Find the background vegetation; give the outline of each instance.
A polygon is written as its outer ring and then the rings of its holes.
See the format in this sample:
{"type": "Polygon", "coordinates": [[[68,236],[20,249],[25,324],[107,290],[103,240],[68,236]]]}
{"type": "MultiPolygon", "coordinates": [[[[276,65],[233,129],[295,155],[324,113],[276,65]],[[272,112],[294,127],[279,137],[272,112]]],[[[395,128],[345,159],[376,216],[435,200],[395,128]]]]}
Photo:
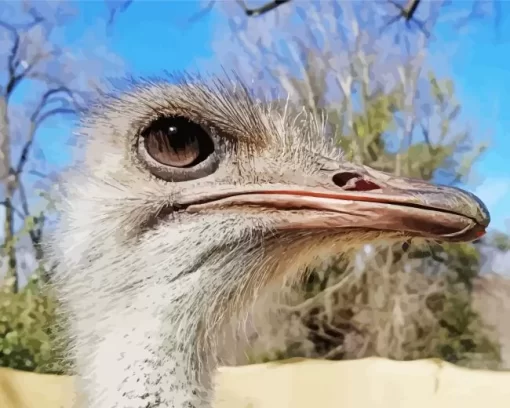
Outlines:
{"type": "MultiPolygon", "coordinates": [[[[278,31],[274,33],[270,19],[260,19],[250,25],[243,24],[242,16],[232,18],[230,48],[220,41],[218,51],[249,78],[254,78],[261,94],[267,92],[267,82],[283,94],[289,94],[297,109],[304,105],[319,121],[326,117],[326,129],[351,160],[391,173],[453,185],[466,181],[473,163],[488,146],[475,142],[470,131],[459,120],[461,105],[455,96],[455,84],[448,78],[441,77],[427,62],[429,38],[423,31],[405,36],[405,46],[398,38],[403,32],[380,34],[386,19],[373,5],[337,1],[321,2],[309,2],[300,12],[288,9],[278,16],[278,31]]],[[[438,245],[409,243],[403,246],[366,247],[349,259],[341,259],[322,270],[314,271],[304,286],[291,295],[291,306],[285,305],[270,328],[260,328],[251,362],[295,356],[318,357],[332,359],[357,358],[376,355],[401,360],[436,357],[463,365],[495,368],[500,367],[500,351],[498,340],[473,308],[471,298],[473,283],[482,270],[481,247],[494,244],[489,240],[472,244],[438,245]]],[[[441,7],[439,2],[430,6],[422,15],[428,31],[432,30],[441,7]]],[[[233,14],[233,7],[225,6],[233,14]]]]}
{"type": "MultiPolygon", "coordinates": [[[[442,9],[440,1],[421,6],[418,29],[410,31],[406,25],[387,25],[391,9],[408,24],[415,18],[387,1],[387,14],[377,12],[382,3],[334,1],[295,2],[291,7],[273,9],[246,25],[249,14],[234,1],[215,4],[231,18],[230,31],[217,42],[217,54],[253,83],[254,89],[275,99],[287,93],[297,110],[304,106],[319,120],[326,120],[327,137],[333,138],[351,160],[391,173],[454,185],[467,180],[473,164],[488,146],[475,143],[470,131],[458,118],[463,104],[455,98],[455,83],[436,72],[426,59],[432,30],[442,9]]],[[[368,247],[314,271],[301,287],[293,289],[269,326],[260,327],[252,338],[251,363],[297,356],[348,359],[375,355],[402,360],[436,357],[464,365],[489,368],[502,368],[500,340],[474,307],[473,292],[489,250],[509,251],[510,241],[505,234],[494,234],[474,244],[438,245],[434,243],[368,247]]],[[[41,287],[52,266],[45,264],[41,243],[54,211],[46,194],[59,170],[37,158],[35,140],[41,122],[65,115],[74,115],[85,106],[96,70],[87,70],[87,78],[75,78],[76,65],[68,66],[73,50],[63,49],[51,34],[54,30],[73,21],[66,7],[43,8],[37,1],[23,8],[0,9],[0,40],[10,45],[0,56],[5,61],[0,89],[0,148],[3,153],[4,232],[1,253],[5,277],[0,293],[0,365],[24,370],[62,373],[65,369],[61,362],[62,351],[54,343],[56,302],[41,287]],[[32,274],[25,285],[19,281],[25,272],[22,259],[25,252],[33,254],[32,274]],[[13,95],[23,82],[37,83],[34,91],[16,99],[13,95]],[[18,121],[20,108],[28,122],[18,121]]],[[[91,61],[98,61],[97,71],[107,71],[103,48],[87,45],[91,61]]],[[[121,9],[112,8],[110,23],[121,9]]]]}

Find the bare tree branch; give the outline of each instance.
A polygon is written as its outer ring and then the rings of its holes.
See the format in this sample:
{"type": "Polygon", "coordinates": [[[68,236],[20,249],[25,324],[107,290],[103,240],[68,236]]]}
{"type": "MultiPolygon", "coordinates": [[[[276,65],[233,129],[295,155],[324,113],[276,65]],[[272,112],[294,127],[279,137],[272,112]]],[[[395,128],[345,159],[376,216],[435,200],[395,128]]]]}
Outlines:
{"type": "Polygon", "coordinates": [[[386,0],[391,4],[396,7],[399,11],[399,13],[393,17],[382,27],[381,32],[385,31],[388,27],[401,19],[405,20],[406,27],[409,29],[412,22],[423,32],[426,37],[430,37],[430,33],[425,29],[425,23],[416,19],[415,16],[416,13],[420,4],[421,0],[410,0],[403,6],[395,1],[391,0],[386,0]]]}
{"type": "Polygon", "coordinates": [[[400,4],[395,1],[391,0],[387,0],[400,10],[400,14],[398,18],[402,17],[403,18],[408,22],[412,20],[416,12],[421,1],[422,0],[409,0],[405,6],[400,5],[400,4]]]}
{"type": "MultiPolygon", "coordinates": [[[[26,216],[24,212],[20,211],[16,206],[11,205],[12,209],[15,214],[16,215],[22,220],[24,220],[26,216]]],[[[4,200],[0,202],[0,206],[1,205],[5,207],[7,204],[5,200],[4,200]]]]}
{"type": "Polygon", "coordinates": [[[40,101],[31,116],[30,130],[26,141],[24,145],[14,173],[17,179],[23,171],[24,166],[28,159],[29,152],[34,140],[34,137],[40,125],[51,116],[69,114],[75,114],[77,110],[73,107],[66,107],[54,108],[43,113],[44,109],[52,102],[51,98],[59,93],[63,93],[72,99],[72,92],[67,87],[61,86],[57,88],[48,90],[42,96],[40,101]]]}
{"type": "Polygon", "coordinates": [[[116,19],[117,15],[127,10],[128,7],[132,4],[133,0],[125,0],[117,7],[112,7],[110,10],[107,25],[108,28],[111,29],[116,19]]]}
{"type": "MultiPolygon", "coordinates": [[[[35,252],[35,256],[37,260],[41,260],[43,257],[43,250],[41,246],[42,237],[45,219],[44,213],[42,213],[38,216],[34,216],[33,219],[34,227],[30,228],[28,232],[35,252]]],[[[23,183],[19,179],[18,185],[18,189],[21,203],[24,214],[23,219],[29,218],[32,214],[29,207],[28,200],[25,188],[23,183]]]]}
{"type": "Polygon", "coordinates": [[[30,63],[27,63],[25,69],[21,72],[11,77],[7,85],[6,90],[7,97],[9,97],[13,92],[18,84],[26,77],[30,77],[31,73],[36,67],[40,63],[51,58],[56,57],[56,53],[51,52],[49,53],[44,53],[38,54],[34,57],[30,63]]]}
{"type": "Polygon", "coordinates": [[[28,173],[35,176],[40,178],[43,179],[47,179],[51,177],[50,175],[46,174],[43,173],[36,170],[30,170],[28,173]]]}
{"type": "Polygon", "coordinates": [[[196,13],[191,16],[188,20],[189,23],[193,23],[199,20],[212,10],[216,2],[216,0],[211,0],[204,8],[200,10],[196,13]]]}
{"type": "MultiPolygon", "coordinates": [[[[27,56],[23,56],[24,36],[29,34],[29,30],[48,21],[39,14],[33,6],[22,12],[30,16],[30,22],[22,24],[16,24],[0,20],[0,28],[8,31],[12,39],[12,46],[7,52],[7,82],[0,90],[0,152],[2,156],[2,176],[5,187],[5,195],[2,203],[5,207],[4,238],[4,246],[5,254],[8,260],[8,276],[14,277],[14,290],[18,290],[14,216],[19,216],[26,220],[31,215],[28,200],[21,180],[25,165],[28,161],[36,134],[43,122],[56,115],[73,114],[81,109],[76,93],[64,84],[63,80],[45,71],[44,62],[57,59],[62,55],[62,51],[55,43],[45,43],[27,56]],[[43,93],[29,118],[30,124],[17,163],[12,163],[11,150],[15,139],[11,133],[8,109],[9,99],[19,84],[26,80],[36,80],[45,83],[48,89],[43,93]],[[23,212],[19,211],[14,204],[17,193],[21,201],[23,212]]],[[[35,226],[29,232],[36,253],[36,257],[40,258],[42,251],[39,245],[42,234],[43,217],[34,216],[35,226]]],[[[54,27],[51,24],[43,30],[45,36],[48,36],[54,27]]],[[[26,44],[31,44],[29,37],[26,44]]]]}
{"type": "Polygon", "coordinates": [[[248,8],[243,0],[237,0],[237,2],[243,9],[245,13],[249,17],[256,17],[266,13],[273,10],[286,3],[290,2],[290,0],[274,0],[260,7],[256,8],[248,8]]]}
{"type": "Polygon", "coordinates": [[[20,38],[17,30],[11,25],[7,23],[0,20],[0,27],[4,28],[4,29],[8,30],[13,38],[13,46],[12,46],[8,56],[8,72],[10,78],[14,77],[17,66],[20,62],[16,60],[17,53],[19,48],[20,38]]]}
{"type": "MultiPolygon", "coordinates": [[[[5,92],[9,95],[13,90],[16,85],[20,81],[24,74],[16,74],[17,69],[21,63],[20,59],[18,57],[18,53],[21,40],[20,31],[26,31],[45,21],[40,15],[39,16],[33,8],[30,13],[33,19],[30,23],[23,25],[14,25],[1,20],[0,21],[0,26],[9,32],[13,39],[13,44],[9,52],[8,59],[8,71],[9,77],[5,92]]],[[[29,67],[24,72],[29,72],[33,67],[29,67]]]]}

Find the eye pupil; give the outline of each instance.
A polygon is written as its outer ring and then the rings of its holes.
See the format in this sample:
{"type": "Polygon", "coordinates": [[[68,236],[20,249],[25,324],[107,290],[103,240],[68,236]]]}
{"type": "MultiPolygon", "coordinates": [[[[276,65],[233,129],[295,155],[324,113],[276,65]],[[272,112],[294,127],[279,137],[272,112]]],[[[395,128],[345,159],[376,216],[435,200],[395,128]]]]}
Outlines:
{"type": "Polygon", "coordinates": [[[179,168],[187,168],[196,166],[203,161],[214,152],[214,144],[211,138],[204,128],[184,117],[165,117],[158,119],[142,132],[147,153],[155,160],[161,164],[167,166],[179,168]]]}

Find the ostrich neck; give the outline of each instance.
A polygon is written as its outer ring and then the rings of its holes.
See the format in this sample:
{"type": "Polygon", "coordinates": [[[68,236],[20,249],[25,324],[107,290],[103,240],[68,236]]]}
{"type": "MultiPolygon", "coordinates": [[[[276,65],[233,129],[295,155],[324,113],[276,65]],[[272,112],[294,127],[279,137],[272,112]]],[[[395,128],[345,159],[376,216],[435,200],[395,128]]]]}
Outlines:
{"type": "Polygon", "coordinates": [[[169,233],[165,227],[154,231],[131,248],[104,253],[88,267],[87,274],[69,276],[67,284],[61,286],[65,298],[70,299],[71,313],[76,317],[75,336],[75,355],[88,408],[210,408],[212,399],[212,378],[216,365],[216,343],[219,330],[236,308],[252,295],[257,265],[277,263],[278,259],[269,259],[253,233],[246,238],[236,219],[219,230],[233,232],[227,236],[231,243],[211,225],[195,224],[169,233]],[[94,276],[95,298],[91,305],[88,276],[94,276]],[[80,296],[70,290],[77,287],[84,289],[80,296]]]}
{"type": "Polygon", "coordinates": [[[163,285],[157,289],[142,291],[136,296],[130,299],[130,307],[109,311],[108,324],[98,329],[101,339],[97,345],[92,363],[88,367],[83,378],[93,378],[93,384],[84,384],[92,393],[89,397],[88,406],[96,408],[144,408],[153,407],[176,408],[209,408],[212,396],[211,383],[211,375],[214,367],[203,365],[198,354],[198,332],[200,311],[197,302],[188,302],[197,296],[190,278],[176,280],[173,285],[163,285]],[[158,301],[165,298],[165,305],[158,301]]]}

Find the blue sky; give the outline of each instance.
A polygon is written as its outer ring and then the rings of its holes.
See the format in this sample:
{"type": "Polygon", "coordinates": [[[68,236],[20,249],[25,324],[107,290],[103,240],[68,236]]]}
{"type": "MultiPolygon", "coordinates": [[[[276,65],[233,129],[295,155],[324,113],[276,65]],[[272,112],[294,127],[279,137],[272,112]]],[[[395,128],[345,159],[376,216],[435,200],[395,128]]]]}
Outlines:
{"type": "MultiPolygon", "coordinates": [[[[487,203],[493,218],[492,226],[501,230],[508,230],[504,221],[510,218],[510,134],[510,119],[507,113],[510,102],[510,3],[503,2],[504,15],[508,16],[501,21],[499,40],[493,25],[487,20],[474,25],[472,34],[453,37],[453,33],[445,31],[436,33],[457,42],[457,51],[451,61],[447,61],[447,70],[452,76],[457,86],[457,95],[464,108],[464,118],[475,124],[481,138],[490,135],[491,147],[475,168],[482,182],[468,187],[487,203]]],[[[125,60],[128,70],[135,75],[156,75],[164,70],[198,70],[200,60],[213,60],[212,46],[213,32],[223,21],[217,13],[213,12],[207,15],[199,22],[190,26],[185,24],[188,18],[199,10],[199,1],[157,1],[135,0],[129,9],[118,17],[110,39],[111,49],[125,60]]],[[[79,31],[105,13],[106,9],[103,1],[81,1],[80,6],[83,13],[73,30],[79,31]]],[[[49,134],[43,131],[43,138],[49,134]]],[[[58,132],[66,132],[63,128],[58,132]]]]}
{"type": "Polygon", "coordinates": [[[468,188],[477,193],[487,204],[492,214],[492,226],[510,233],[510,117],[507,110],[510,105],[510,2],[502,2],[502,18],[497,31],[489,20],[472,23],[469,34],[459,35],[447,30],[442,30],[436,33],[447,41],[455,41],[458,48],[448,61],[448,72],[455,81],[457,97],[463,107],[463,118],[475,125],[475,136],[480,139],[489,138],[490,147],[473,169],[481,178],[475,185],[468,188]]]}

